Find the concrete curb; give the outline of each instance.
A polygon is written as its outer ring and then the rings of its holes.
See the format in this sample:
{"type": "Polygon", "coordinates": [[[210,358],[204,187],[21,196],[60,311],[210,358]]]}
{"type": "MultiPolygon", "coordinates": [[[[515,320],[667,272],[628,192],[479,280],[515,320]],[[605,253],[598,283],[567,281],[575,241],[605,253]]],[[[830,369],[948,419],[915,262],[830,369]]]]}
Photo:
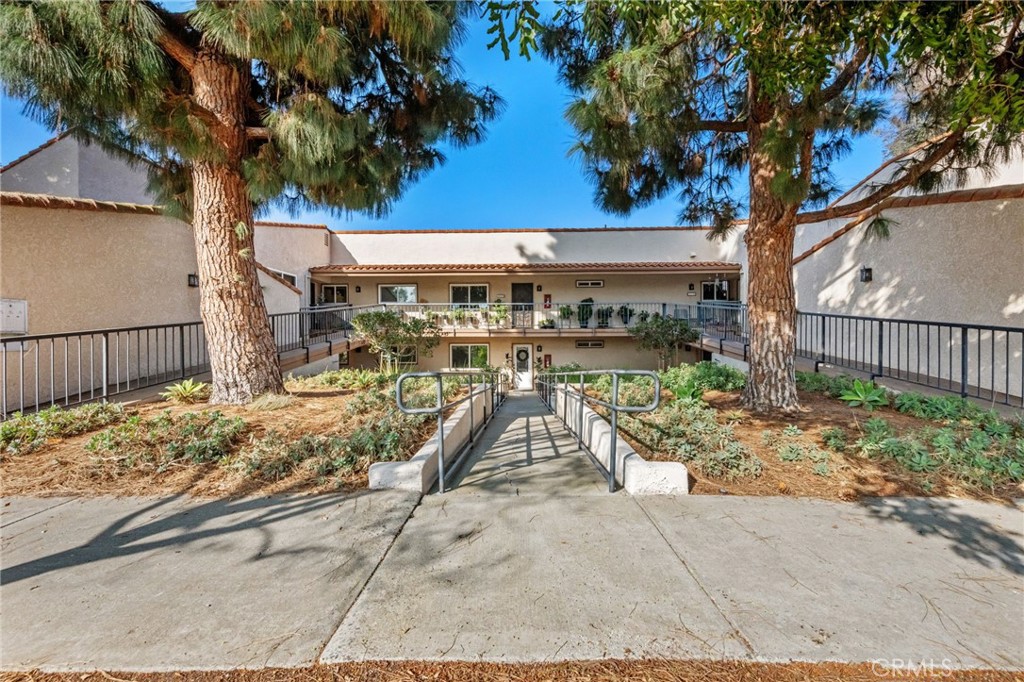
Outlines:
{"type": "MultiPolygon", "coordinates": [[[[438,480],[438,435],[436,432],[407,462],[379,462],[371,464],[369,471],[369,489],[392,489],[412,491],[424,494],[429,493],[438,480]]],[[[454,463],[452,458],[469,441],[470,431],[470,400],[457,407],[445,421],[443,425],[446,470],[450,471],[454,463]]],[[[478,393],[472,400],[473,410],[473,426],[477,428],[484,420],[484,409],[490,410],[491,402],[491,387],[478,393]]]]}
{"type": "MultiPolygon", "coordinates": [[[[634,495],[687,495],[690,489],[688,472],[685,464],[678,462],[647,462],[625,441],[619,436],[616,443],[616,480],[627,493],[634,495]]],[[[579,428],[580,414],[580,402],[577,391],[570,391],[568,412],[565,411],[565,395],[560,391],[556,393],[556,414],[561,417],[565,415],[570,429],[582,434],[582,441],[597,461],[607,470],[610,466],[612,433],[610,423],[584,403],[582,419],[582,429],[579,428]]]]}

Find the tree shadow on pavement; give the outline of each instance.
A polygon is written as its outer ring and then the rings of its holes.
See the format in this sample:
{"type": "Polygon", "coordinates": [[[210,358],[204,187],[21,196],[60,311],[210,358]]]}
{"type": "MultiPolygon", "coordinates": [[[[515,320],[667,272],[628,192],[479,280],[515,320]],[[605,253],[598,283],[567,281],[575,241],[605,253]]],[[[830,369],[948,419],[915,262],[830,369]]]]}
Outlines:
{"type": "MultiPolygon", "coordinates": [[[[913,498],[863,498],[860,502],[873,518],[885,522],[897,522],[907,525],[919,535],[943,538],[949,542],[951,550],[958,556],[978,563],[988,568],[1006,570],[1018,576],[1024,575],[1024,548],[1021,544],[1022,532],[998,526],[964,503],[956,500],[913,498]]],[[[1020,527],[1019,509],[1008,512],[1014,515],[1020,527]]]]}
{"type": "Polygon", "coordinates": [[[293,553],[307,551],[318,551],[316,547],[273,551],[273,537],[268,527],[295,517],[313,514],[365,495],[368,491],[344,495],[338,494],[250,498],[219,498],[195,505],[187,495],[163,497],[137,507],[130,513],[123,515],[100,532],[74,547],[10,566],[5,565],[0,573],[0,585],[6,585],[56,571],[95,562],[225,537],[230,534],[253,530],[259,531],[264,537],[252,559],[263,559],[281,551],[293,553]],[[159,517],[140,523],[135,522],[157,514],[159,517]]]}

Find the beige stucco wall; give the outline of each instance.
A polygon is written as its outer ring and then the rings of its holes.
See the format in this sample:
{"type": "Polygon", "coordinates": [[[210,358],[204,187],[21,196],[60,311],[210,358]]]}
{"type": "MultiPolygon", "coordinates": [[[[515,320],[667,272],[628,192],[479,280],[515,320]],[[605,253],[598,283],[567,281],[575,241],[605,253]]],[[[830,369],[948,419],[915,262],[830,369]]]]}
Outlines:
{"type": "MultiPolygon", "coordinates": [[[[490,363],[495,366],[504,366],[507,353],[511,356],[514,346],[522,344],[531,346],[534,360],[543,360],[545,355],[550,355],[552,364],[559,365],[577,362],[589,369],[658,369],[658,359],[656,353],[636,350],[634,341],[628,337],[603,337],[598,334],[579,338],[605,340],[605,348],[578,349],[575,345],[577,339],[568,337],[536,336],[521,337],[445,338],[430,357],[420,357],[417,369],[427,371],[446,369],[450,366],[450,346],[454,344],[485,344],[489,346],[490,363]],[[539,345],[543,348],[539,352],[535,349],[539,345]]],[[[378,357],[364,349],[350,354],[349,367],[376,368],[378,357]]],[[[691,352],[679,351],[678,358],[680,362],[693,362],[698,358],[691,352]]]]}
{"type": "Polygon", "coordinates": [[[328,263],[330,256],[330,233],[322,227],[287,226],[256,224],[254,232],[255,252],[259,261],[265,266],[271,269],[294,274],[297,279],[296,286],[303,291],[302,305],[311,305],[309,268],[328,263]]]}
{"type": "MultiPolygon", "coordinates": [[[[534,304],[543,305],[545,295],[551,295],[554,308],[560,303],[576,303],[585,298],[593,298],[596,303],[652,302],[693,303],[700,302],[701,281],[714,280],[715,274],[670,275],[666,274],[522,275],[477,275],[466,273],[457,275],[439,275],[351,276],[318,276],[318,278],[349,285],[349,302],[354,305],[369,305],[378,303],[378,286],[386,284],[397,285],[417,285],[420,302],[444,305],[450,301],[450,286],[454,284],[487,284],[489,288],[489,300],[511,301],[512,283],[531,283],[533,290],[534,304]],[[603,279],[606,286],[599,288],[576,288],[576,281],[582,279],[603,279]],[[692,292],[688,289],[691,283],[695,286],[692,292]],[[543,291],[535,291],[538,285],[543,291]]],[[[722,279],[738,280],[740,275],[736,273],[722,273],[722,279]]]]}
{"type": "Polygon", "coordinates": [[[1016,326],[1024,326],[1024,200],[1004,200],[930,206],[886,211],[886,216],[896,221],[890,239],[868,238],[862,226],[810,256],[795,267],[798,304],[801,310],[843,312],[848,314],[1016,326]],[[862,265],[873,269],[873,282],[858,282],[862,265]]]}
{"type": "Polygon", "coordinates": [[[191,229],[186,223],[166,217],[89,211],[28,208],[4,206],[0,215],[0,297],[29,301],[29,334],[191,321],[199,319],[199,289],[187,287],[187,274],[197,272],[191,229]]]}
{"type": "Polygon", "coordinates": [[[258,277],[263,294],[267,311],[270,315],[282,313],[297,312],[302,301],[302,296],[275,278],[259,270],[258,277]]]}

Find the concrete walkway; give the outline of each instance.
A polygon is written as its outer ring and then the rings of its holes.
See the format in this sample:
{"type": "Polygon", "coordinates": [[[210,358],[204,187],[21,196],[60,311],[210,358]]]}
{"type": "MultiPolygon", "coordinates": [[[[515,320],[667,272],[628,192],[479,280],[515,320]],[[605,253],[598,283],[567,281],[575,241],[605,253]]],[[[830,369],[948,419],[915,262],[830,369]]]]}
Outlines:
{"type": "Polygon", "coordinates": [[[6,500],[3,514],[0,663],[6,668],[158,670],[263,666],[374,659],[443,659],[529,661],[608,657],[736,658],[771,660],[928,660],[938,666],[1024,668],[1024,511],[1019,507],[950,500],[884,499],[856,504],[791,499],[696,496],[643,498],[605,492],[605,481],[535,397],[512,397],[489,427],[452,492],[423,498],[395,493],[232,500],[6,500]]]}

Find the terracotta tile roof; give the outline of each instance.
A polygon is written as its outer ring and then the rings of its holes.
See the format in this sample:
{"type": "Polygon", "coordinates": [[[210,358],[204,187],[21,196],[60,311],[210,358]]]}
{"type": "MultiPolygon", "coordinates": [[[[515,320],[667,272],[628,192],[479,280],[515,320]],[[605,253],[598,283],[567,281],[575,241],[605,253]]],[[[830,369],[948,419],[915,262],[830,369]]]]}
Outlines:
{"type": "Polygon", "coordinates": [[[70,129],[57,135],[12,161],[0,168],[0,173],[5,172],[45,149],[60,141],[71,134],[70,129]]]}
{"type": "Polygon", "coordinates": [[[157,206],[120,202],[104,201],[84,198],[62,197],[51,195],[0,191],[0,205],[40,208],[82,210],[157,215],[161,215],[161,209],[157,206]]]}
{"type": "Polygon", "coordinates": [[[257,261],[255,264],[258,270],[275,280],[275,281],[291,290],[295,293],[300,295],[302,294],[302,290],[288,282],[276,273],[257,261]]]}
{"type": "Polygon", "coordinates": [[[892,197],[883,201],[871,208],[858,214],[850,221],[793,259],[794,266],[850,232],[856,227],[887,209],[905,208],[936,205],[964,203],[995,200],[1024,199],[1024,184],[1016,184],[974,189],[960,190],[943,193],[892,197]]]}
{"type": "Polygon", "coordinates": [[[337,264],[318,266],[310,269],[311,273],[361,274],[384,273],[434,273],[457,272],[493,272],[497,273],[520,272],[584,272],[588,273],[607,272],[650,272],[719,271],[740,272],[741,266],[737,263],[718,261],[686,261],[668,262],[649,261],[645,262],[603,262],[481,263],[429,264],[337,264]]]}

